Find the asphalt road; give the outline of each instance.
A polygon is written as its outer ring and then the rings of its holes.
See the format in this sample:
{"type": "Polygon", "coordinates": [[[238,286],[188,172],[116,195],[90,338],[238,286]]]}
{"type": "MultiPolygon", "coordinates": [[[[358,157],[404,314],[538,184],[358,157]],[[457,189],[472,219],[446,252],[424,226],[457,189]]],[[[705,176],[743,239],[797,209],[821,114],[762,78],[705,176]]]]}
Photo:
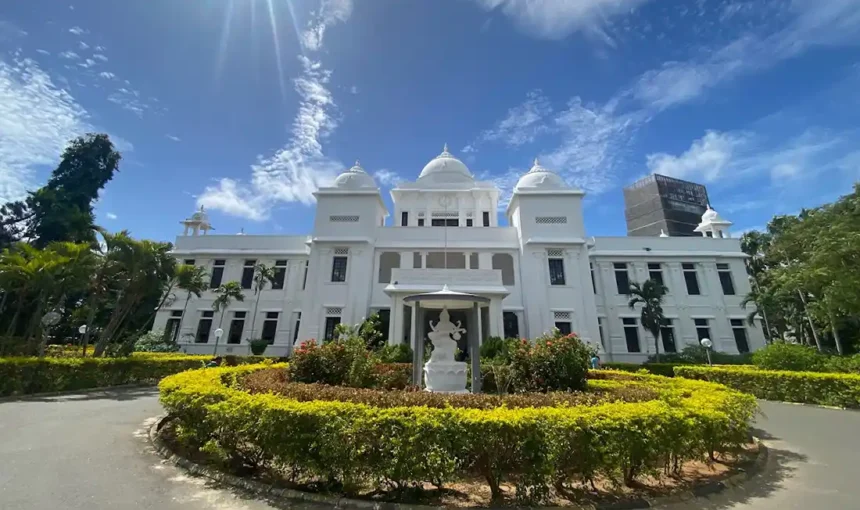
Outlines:
{"type": "MultiPolygon", "coordinates": [[[[162,412],[154,389],[127,389],[113,391],[5,402],[0,403],[0,509],[7,510],[176,510],[260,510],[280,507],[184,474],[181,470],[163,462],[149,447],[145,438],[147,420],[162,412]]],[[[763,402],[757,428],[771,450],[768,469],[744,486],[703,500],[672,506],[672,510],[703,509],[772,510],[810,509],[822,510],[860,508],[860,461],[860,413],[763,402]]]]}

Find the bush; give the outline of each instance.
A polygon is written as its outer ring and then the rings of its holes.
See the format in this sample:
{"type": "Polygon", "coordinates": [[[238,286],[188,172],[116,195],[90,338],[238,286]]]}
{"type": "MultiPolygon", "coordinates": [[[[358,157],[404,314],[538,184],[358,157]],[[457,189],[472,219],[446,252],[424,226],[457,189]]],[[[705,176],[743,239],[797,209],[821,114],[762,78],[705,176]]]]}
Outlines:
{"type": "Polygon", "coordinates": [[[269,344],[268,340],[260,339],[253,339],[248,341],[251,353],[256,356],[259,356],[263,355],[269,344]]]}
{"type": "Polygon", "coordinates": [[[857,354],[849,356],[827,356],[824,364],[824,368],[826,372],[847,373],[860,374],[860,354],[857,354]]]}
{"type": "Polygon", "coordinates": [[[675,368],[676,375],[682,377],[720,383],[737,390],[751,394],[761,399],[835,406],[849,408],[860,408],[860,375],[848,374],[762,370],[751,367],[702,367],[684,366],[675,368]]]}
{"type": "MultiPolygon", "coordinates": [[[[700,345],[688,345],[679,352],[675,353],[662,353],[660,356],[660,362],[667,363],[672,363],[678,365],[703,364],[708,364],[708,360],[707,349],[700,345]]],[[[747,365],[752,363],[752,355],[748,353],[744,354],[730,354],[712,350],[711,353],[711,363],[719,365],[747,365]]],[[[656,355],[653,355],[648,358],[647,363],[657,362],[656,355]]]]}
{"type": "Polygon", "coordinates": [[[644,364],[613,362],[608,362],[606,363],[602,363],[602,368],[606,369],[619,370],[627,372],[637,372],[643,370],[651,374],[669,377],[675,377],[674,367],[683,365],[678,363],[653,363],[649,362],[644,364]]]}
{"type": "Polygon", "coordinates": [[[585,389],[589,361],[593,353],[592,349],[584,344],[575,334],[563,335],[557,330],[540,337],[532,344],[525,340],[515,343],[510,353],[511,365],[515,387],[522,391],[575,391],[585,389]]]}
{"type": "MultiPolygon", "coordinates": [[[[542,502],[551,485],[572,480],[586,483],[600,477],[631,485],[638,477],[677,467],[686,460],[700,459],[712,452],[734,450],[747,440],[748,424],[756,409],[754,398],[717,385],[696,381],[624,374],[657,391],[658,401],[605,403],[600,405],[475,409],[416,406],[379,407],[362,403],[335,401],[302,401],[271,394],[250,394],[232,385],[260,367],[247,366],[187,372],[170,377],[160,383],[161,403],[176,420],[178,436],[187,447],[205,449],[231,461],[231,465],[256,466],[267,463],[323,481],[350,494],[362,487],[402,488],[428,483],[440,486],[453,480],[478,477],[485,480],[495,498],[501,496],[501,484],[514,485],[519,503],[542,502]]],[[[537,398],[552,398],[550,393],[537,398]]],[[[353,391],[342,388],[329,391],[353,391]]]]}
{"type": "Polygon", "coordinates": [[[170,335],[165,336],[163,332],[159,331],[151,331],[140,336],[134,343],[134,352],[177,352],[181,349],[179,345],[170,335]]]}
{"type": "Polygon", "coordinates": [[[819,371],[825,369],[826,357],[818,353],[815,348],[801,345],[781,342],[775,342],[758,351],[753,354],[753,363],[759,368],[767,370],[819,371]]]}
{"type": "Polygon", "coordinates": [[[511,338],[504,339],[500,337],[490,337],[480,345],[480,358],[483,360],[495,360],[505,362],[510,361],[510,355],[519,340],[511,338]]]}
{"type": "Polygon", "coordinates": [[[377,351],[377,356],[382,363],[412,363],[413,351],[409,345],[400,343],[402,344],[390,345],[385,345],[377,351]]]}
{"type": "Polygon", "coordinates": [[[140,353],[127,358],[0,358],[0,396],[21,395],[36,393],[78,390],[127,384],[154,383],[165,376],[191,369],[200,368],[209,357],[151,353],[140,353]]]}

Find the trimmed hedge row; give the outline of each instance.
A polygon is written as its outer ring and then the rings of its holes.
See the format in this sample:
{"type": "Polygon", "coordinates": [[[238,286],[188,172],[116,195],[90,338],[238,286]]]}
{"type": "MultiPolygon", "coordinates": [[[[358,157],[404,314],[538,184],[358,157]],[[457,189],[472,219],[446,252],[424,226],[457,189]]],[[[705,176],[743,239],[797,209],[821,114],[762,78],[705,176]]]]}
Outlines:
{"type": "Polygon", "coordinates": [[[9,396],[48,392],[78,390],[127,384],[154,383],[166,376],[194,368],[201,368],[204,362],[212,358],[207,356],[191,356],[179,354],[137,353],[127,358],[46,358],[27,357],[0,358],[0,396],[9,396]]]}
{"type": "MultiPolygon", "coordinates": [[[[573,480],[587,482],[599,476],[630,484],[639,476],[678,467],[685,461],[736,448],[747,440],[748,424],[757,408],[754,398],[718,385],[697,381],[620,373],[618,380],[636,380],[657,390],[659,398],[645,402],[574,406],[481,409],[410,407],[381,408],[357,403],[333,401],[302,402],[272,394],[251,394],[239,389],[238,384],[250,371],[286,365],[263,365],[190,371],[165,378],[160,384],[161,402],[177,422],[177,436],[187,447],[200,448],[236,469],[271,465],[323,481],[352,495],[364,488],[403,488],[429,482],[438,485],[475,475],[485,480],[495,498],[501,496],[500,483],[511,483],[516,489],[517,500],[536,503],[545,499],[552,485],[573,480]]],[[[600,378],[611,379],[614,375],[607,370],[600,378]]]]}
{"type": "Polygon", "coordinates": [[[651,362],[642,364],[615,362],[607,362],[601,364],[601,368],[625,371],[628,372],[637,372],[641,370],[645,370],[654,375],[659,375],[667,377],[675,377],[674,367],[683,365],[680,363],[651,363],[651,362]]]}
{"type": "Polygon", "coordinates": [[[763,370],[745,366],[733,367],[715,367],[683,366],[674,368],[676,375],[680,377],[720,383],[737,390],[754,395],[758,398],[769,400],[826,405],[850,408],[860,408],[860,375],[852,374],[763,370]]]}

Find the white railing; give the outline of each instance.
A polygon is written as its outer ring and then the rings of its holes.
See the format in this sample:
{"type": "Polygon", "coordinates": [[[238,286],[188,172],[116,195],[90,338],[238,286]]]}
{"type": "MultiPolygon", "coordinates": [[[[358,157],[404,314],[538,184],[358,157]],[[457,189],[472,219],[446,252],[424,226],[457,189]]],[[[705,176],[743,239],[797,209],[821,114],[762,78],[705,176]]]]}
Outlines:
{"type": "Polygon", "coordinates": [[[464,284],[479,285],[502,285],[502,277],[501,270],[491,269],[404,269],[394,268],[392,272],[391,281],[401,285],[413,284],[418,285],[441,285],[445,284],[452,285],[464,284]]]}

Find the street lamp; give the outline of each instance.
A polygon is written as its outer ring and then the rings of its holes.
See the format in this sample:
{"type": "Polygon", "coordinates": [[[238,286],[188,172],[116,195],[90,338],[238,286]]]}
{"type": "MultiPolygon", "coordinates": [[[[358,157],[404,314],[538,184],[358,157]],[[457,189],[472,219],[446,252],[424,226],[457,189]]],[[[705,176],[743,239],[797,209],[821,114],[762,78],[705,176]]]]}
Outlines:
{"type": "Polygon", "coordinates": [[[710,351],[713,345],[713,344],[711,340],[707,338],[703,338],[700,342],[701,344],[706,350],[707,357],[709,366],[712,366],[710,351]]]}
{"type": "Polygon", "coordinates": [[[62,316],[58,313],[54,311],[51,311],[42,316],[41,321],[43,327],[42,334],[43,338],[39,348],[39,355],[44,357],[45,349],[50,328],[56,325],[60,321],[62,316]]]}
{"type": "Polygon", "coordinates": [[[214,332],[215,337],[216,339],[215,346],[213,354],[213,357],[218,355],[217,354],[217,349],[219,341],[224,332],[222,328],[218,327],[214,332]]]}

